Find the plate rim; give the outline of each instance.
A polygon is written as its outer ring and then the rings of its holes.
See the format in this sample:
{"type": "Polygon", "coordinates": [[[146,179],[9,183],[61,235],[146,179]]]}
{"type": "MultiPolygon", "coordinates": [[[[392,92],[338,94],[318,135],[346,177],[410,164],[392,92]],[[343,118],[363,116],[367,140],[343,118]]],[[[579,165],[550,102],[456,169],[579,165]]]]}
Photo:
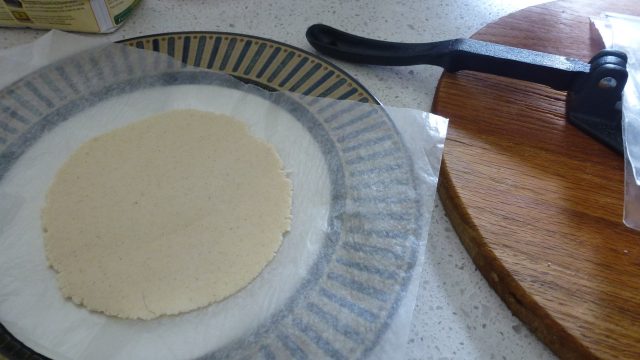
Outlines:
{"type": "MultiPolygon", "coordinates": [[[[373,105],[382,105],[378,99],[359,81],[340,67],[322,57],[301,48],[278,41],[262,37],[251,35],[231,32],[209,31],[183,31],[179,32],[172,32],[158,33],[143,35],[137,37],[124,39],[114,42],[134,47],[132,44],[126,44],[129,42],[149,39],[150,38],[164,36],[199,35],[208,34],[220,36],[232,36],[237,37],[250,38],[291,49],[316,59],[332,67],[348,80],[358,87],[362,94],[369,98],[373,105]]],[[[0,330],[4,330],[4,333],[10,336],[17,342],[21,344],[22,348],[15,349],[18,351],[26,349],[30,351],[35,351],[23,344],[20,340],[16,338],[0,323],[0,330]]],[[[235,78],[246,79],[250,82],[252,82],[251,78],[246,78],[228,73],[227,74],[235,78]]],[[[405,285],[401,286],[404,293],[411,280],[410,276],[405,285]]],[[[395,132],[399,134],[398,130],[394,123],[389,122],[395,132]]],[[[24,78],[22,77],[16,81],[5,87],[10,87],[24,78]]],[[[399,296],[396,303],[402,300],[405,296],[399,296]]],[[[397,312],[393,311],[386,315],[392,316],[397,312]]],[[[369,353],[372,348],[365,349],[365,353],[369,353]]],[[[384,110],[384,114],[390,119],[388,113],[384,110]]],[[[47,358],[38,353],[36,354],[42,358],[47,358]]],[[[419,198],[419,202],[423,203],[424,199],[419,198]]],[[[36,69],[37,72],[45,68],[36,69]]],[[[380,335],[384,334],[387,331],[383,331],[380,335]]],[[[385,329],[389,326],[385,324],[385,329]]]]}
{"type": "MultiPolygon", "coordinates": [[[[314,58],[319,59],[338,70],[347,78],[362,89],[363,93],[365,94],[373,100],[375,105],[383,105],[381,101],[366,87],[361,82],[348,72],[325,57],[318,54],[284,42],[265,37],[255,35],[232,32],[207,30],[209,31],[201,31],[195,30],[193,31],[181,31],[163,32],[155,33],[128,38],[115,41],[113,43],[126,45],[129,42],[139,40],[145,40],[152,37],[178,35],[196,35],[201,34],[229,36],[246,37],[290,48],[314,58]]],[[[244,78],[241,76],[232,75],[230,76],[244,78]]]]}

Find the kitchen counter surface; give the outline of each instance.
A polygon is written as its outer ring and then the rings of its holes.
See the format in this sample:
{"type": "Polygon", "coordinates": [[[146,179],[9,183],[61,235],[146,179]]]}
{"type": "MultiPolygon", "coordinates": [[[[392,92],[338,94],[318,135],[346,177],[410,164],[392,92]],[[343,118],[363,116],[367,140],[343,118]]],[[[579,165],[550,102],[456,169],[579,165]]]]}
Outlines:
{"type": "MultiPolygon", "coordinates": [[[[334,0],[310,1],[278,0],[270,1],[250,0],[184,1],[144,0],[129,20],[115,33],[100,36],[113,41],[136,36],[161,32],[199,30],[239,32],[275,39],[309,50],[304,34],[309,25],[320,22],[357,34],[387,40],[409,42],[424,42],[469,36],[486,24],[516,10],[543,2],[539,0],[457,0],[451,1],[429,0],[350,0],[344,1],[334,0]]],[[[435,205],[418,297],[406,352],[407,359],[553,359],[554,357],[505,306],[481,276],[465,251],[444,212],[438,199],[435,205]]],[[[429,110],[441,69],[429,66],[419,66],[390,68],[354,65],[335,61],[368,88],[385,105],[429,110]]],[[[20,45],[34,40],[45,32],[35,30],[2,28],[0,32],[0,49],[20,45]]]]}

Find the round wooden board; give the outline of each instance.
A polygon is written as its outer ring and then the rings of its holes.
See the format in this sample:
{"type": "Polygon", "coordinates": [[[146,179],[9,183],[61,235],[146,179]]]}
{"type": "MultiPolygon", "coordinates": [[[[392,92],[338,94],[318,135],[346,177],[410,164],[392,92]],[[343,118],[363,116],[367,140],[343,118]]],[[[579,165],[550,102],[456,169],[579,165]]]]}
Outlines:
{"type": "MultiPolygon", "coordinates": [[[[640,234],[625,227],[623,223],[623,159],[565,121],[565,94],[540,85],[470,72],[444,74],[440,81],[433,107],[434,112],[450,118],[439,193],[453,225],[474,261],[487,280],[515,314],[525,322],[541,340],[562,358],[617,358],[640,359],[640,234]]],[[[599,42],[591,39],[589,17],[607,11],[640,15],[640,4],[635,0],[602,1],[572,0],[539,5],[517,12],[488,25],[472,37],[476,39],[578,58],[587,61],[601,48],[599,42]]]]}

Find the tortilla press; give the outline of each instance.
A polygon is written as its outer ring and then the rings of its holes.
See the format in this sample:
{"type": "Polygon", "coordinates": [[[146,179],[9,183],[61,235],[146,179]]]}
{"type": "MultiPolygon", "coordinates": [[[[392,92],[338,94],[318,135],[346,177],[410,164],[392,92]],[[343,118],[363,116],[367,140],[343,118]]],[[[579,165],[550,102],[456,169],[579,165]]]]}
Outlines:
{"type": "Polygon", "coordinates": [[[401,43],[377,40],[358,36],[321,24],[316,24],[309,27],[306,33],[307,40],[318,52],[340,60],[356,63],[387,66],[432,65],[439,66],[449,73],[467,70],[496,75],[546,85],[556,90],[567,91],[566,117],[570,123],[615,151],[619,154],[623,154],[622,127],[622,93],[628,77],[626,66],[627,57],[624,52],[612,50],[601,50],[587,63],[572,58],[470,39],[457,39],[426,43],[401,43]]]}

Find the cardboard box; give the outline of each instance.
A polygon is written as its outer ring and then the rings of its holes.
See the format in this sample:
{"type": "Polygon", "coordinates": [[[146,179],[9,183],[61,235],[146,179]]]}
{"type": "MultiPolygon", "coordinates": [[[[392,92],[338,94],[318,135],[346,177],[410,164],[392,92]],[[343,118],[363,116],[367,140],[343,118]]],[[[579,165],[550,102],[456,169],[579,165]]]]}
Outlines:
{"type": "Polygon", "coordinates": [[[0,26],[11,27],[26,27],[40,29],[57,29],[69,31],[100,33],[108,33],[117,29],[131,13],[141,0],[0,0],[0,26]]]}

